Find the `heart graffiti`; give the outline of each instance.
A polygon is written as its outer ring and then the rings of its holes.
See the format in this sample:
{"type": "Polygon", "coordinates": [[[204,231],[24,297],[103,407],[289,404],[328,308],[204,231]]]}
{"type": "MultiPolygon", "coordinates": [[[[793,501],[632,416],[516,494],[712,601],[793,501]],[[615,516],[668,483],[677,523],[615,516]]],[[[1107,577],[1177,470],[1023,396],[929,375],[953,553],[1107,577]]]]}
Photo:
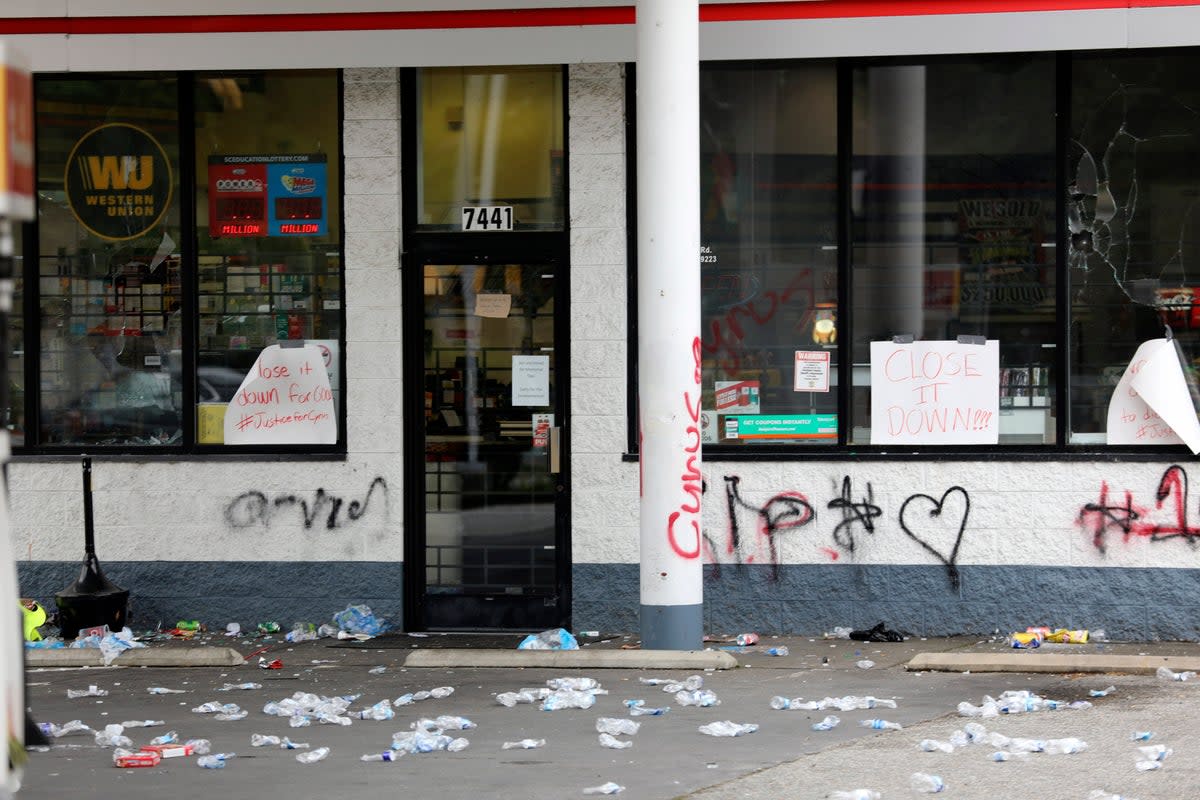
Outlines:
{"type": "Polygon", "coordinates": [[[951,585],[956,591],[959,587],[959,577],[957,559],[970,510],[969,495],[963,487],[953,486],[947,490],[939,500],[925,494],[914,494],[905,501],[900,509],[899,520],[901,527],[906,534],[946,566],[951,585]],[[960,502],[951,502],[949,511],[946,504],[952,495],[956,498],[962,497],[960,502]],[[911,526],[907,514],[915,502],[911,519],[915,524],[911,526]],[[961,505],[960,515],[956,519],[952,512],[961,505]],[[949,544],[953,540],[947,554],[945,545],[949,544]],[[927,513],[921,513],[927,507],[927,513]]]}

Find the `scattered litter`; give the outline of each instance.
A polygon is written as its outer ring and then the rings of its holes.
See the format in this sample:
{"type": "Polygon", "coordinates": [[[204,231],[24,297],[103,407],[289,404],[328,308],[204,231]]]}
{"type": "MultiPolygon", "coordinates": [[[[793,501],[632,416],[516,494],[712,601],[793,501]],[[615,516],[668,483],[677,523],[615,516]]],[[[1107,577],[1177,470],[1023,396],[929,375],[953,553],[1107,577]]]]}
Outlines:
{"type": "Polygon", "coordinates": [[[1195,678],[1197,673],[1192,671],[1175,672],[1164,666],[1160,666],[1156,672],[1157,677],[1166,680],[1184,682],[1195,678]]]}
{"type": "Polygon", "coordinates": [[[673,681],[663,685],[662,691],[666,693],[676,694],[682,691],[694,691],[700,689],[703,685],[703,677],[699,675],[693,675],[681,682],[677,681],[673,681]]]}
{"type": "Polygon", "coordinates": [[[625,787],[612,782],[608,782],[599,786],[585,788],[582,792],[585,795],[614,795],[623,792],[625,787]]]}
{"type": "Polygon", "coordinates": [[[381,665],[372,668],[367,672],[374,675],[383,674],[388,670],[386,666],[381,665]]]}
{"type": "Polygon", "coordinates": [[[1111,793],[1103,789],[1096,789],[1089,793],[1087,800],[1132,800],[1132,798],[1126,798],[1125,796],[1111,793]]]}
{"type": "Polygon", "coordinates": [[[453,687],[444,686],[428,690],[423,690],[413,693],[407,693],[399,697],[392,701],[393,705],[397,707],[408,705],[430,699],[443,699],[452,695],[455,691],[453,687]]]}
{"type": "Polygon", "coordinates": [[[215,701],[210,701],[192,709],[192,713],[207,714],[235,714],[243,710],[236,704],[231,703],[225,704],[215,701]]]}
{"type": "Polygon", "coordinates": [[[550,694],[551,690],[547,688],[536,688],[532,689],[522,689],[517,692],[506,692],[495,695],[497,702],[503,706],[511,708],[518,704],[530,704],[541,701],[550,694]]]}
{"type": "Polygon", "coordinates": [[[770,707],[776,710],[803,710],[807,711],[835,709],[843,712],[857,710],[866,710],[882,707],[895,709],[897,705],[894,700],[877,698],[870,696],[846,696],[838,698],[827,697],[817,701],[805,701],[800,697],[790,699],[781,696],[771,698],[770,707]]]}
{"type": "Polygon", "coordinates": [[[391,720],[395,715],[391,702],[385,699],[363,710],[359,711],[356,715],[358,719],[363,719],[379,721],[391,720]]]}
{"type": "Polygon", "coordinates": [[[330,751],[330,747],[321,747],[312,750],[297,754],[294,759],[301,764],[309,764],[318,762],[327,757],[330,751]]]}
{"type": "Polygon", "coordinates": [[[1154,735],[1154,733],[1150,731],[1136,731],[1130,735],[1131,740],[1136,741],[1149,741],[1154,735]]]}
{"type": "Polygon", "coordinates": [[[1003,693],[997,698],[984,696],[982,704],[977,706],[965,701],[958,704],[957,709],[960,716],[968,717],[987,718],[995,717],[1001,714],[1013,714],[1044,711],[1053,711],[1066,709],[1081,710],[1093,707],[1089,701],[1075,701],[1070,703],[1044,698],[1028,690],[1014,691],[1010,690],[1003,693]]]}
{"type": "Polygon", "coordinates": [[[789,649],[785,646],[770,647],[764,651],[764,654],[768,656],[789,656],[789,649]]]}
{"type": "Polygon", "coordinates": [[[581,677],[577,678],[569,677],[550,679],[546,681],[546,686],[553,690],[561,690],[566,689],[580,691],[589,691],[601,689],[599,682],[592,678],[588,677],[581,677]]]}
{"type": "Polygon", "coordinates": [[[252,747],[275,746],[282,744],[279,736],[254,733],[250,738],[250,742],[252,747]]]}
{"type": "Polygon", "coordinates": [[[286,642],[297,643],[307,641],[314,641],[319,638],[317,632],[316,627],[313,623],[295,622],[292,629],[285,636],[286,642]]]}
{"type": "Polygon", "coordinates": [[[1162,762],[1156,761],[1143,760],[1136,762],[1135,767],[1140,772],[1152,771],[1161,769],[1163,766],[1162,762]]]}
{"type": "Polygon", "coordinates": [[[134,745],[129,737],[123,735],[123,726],[116,724],[108,724],[104,730],[95,732],[95,745],[103,747],[111,747],[130,748],[134,745]]]}
{"type": "Polygon", "coordinates": [[[152,695],[160,695],[173,694],[186,693],[187,690],[172,689],[163,687],[148,687],[147,692],[152,695]]]}
{"type": "Polygon", "coordinates": [[[206,739],[198,738],[200,739],[191,739],[184,743],[184,746],[189,748],[197,755],[204,755],[211,752],[211,742],[206,739]]]}
{"type": "Polygon", "coordinates": [[[599,717],[596,721],[595,725],[597,732],[613,735],[635,735],[639,731],[641,723],[628,719],[623,718],[599,717]]]}
{"type": "Polygon", "coordinates": [[[241,631],[240,624],[236,622],[227,623],[225,635],[231,637],[237,637],[241,635],[241,631]]]}
{"type": "Polygon", "coordinates": [[[271,701],[265,704],[262,710],[264,714],[288,718],[290,727],[307,727],[315,721],[325,724],[352,725],[352,720],[345,714],[350,704],[356,700],[358,696],[338,697],[328,697],[297,691],[291,697],[278,701],[271,701]]]}
{"type": "Polygon", "coordinates": [[[394,762],[403,755],[403,753],[389,750],[381,753],[369,754],[365,754],[360,757],[360,761],[367,762],[394,762]]]}
{"type": "Polygon", "coordinates": [[[860,721],[860,726],[878,730],[902,730],[903,726],[899,723],[889,721],[881,719],[869,719],[860,721]]]}
{"type": "Polygon", "coordinates": [[[1047,740],[1042,751],[1049,754],[1076,754],[1088,749],[1088,745],[1085,741],[1072,737],[1066,738],[1047,740]]]}
{"type": "Polygon", "coordinates": [[[596,695],[590,691],[579,691],[567,689],[552,691],[543,701],[541,707],[542,711],[552,711],[570,708],[588,709],[595,704],[596,695]]]}
{"type": "Polygon", "coordinates": [[[376,617],[367,605],[351,605],[333,616],[332,621],[338,628],[340,632],[370,636],[372,637],[378,635],[386,630],[387,626],[386,622],[376,617]]]}
{"type": "Polygon", "coordinates": [[[1164,760],[1173,753],[1172,749],[1160,744],[1156,745],[1140,746],[1138,750],[1146,761],[1155,761],[1160,762],[1164,760]]]}
{"type": "Polygon", "coordinates": [[[287,749],[291,750],[302,749],[308,749],[311,745],[308,743],[297,743],[293,742],[287,737],[283,737],[283,738],[279,745],[281,749],[287,749]]]}
{"type": "Polygon", "coordinates": [[[59,738],[74,733],[91,733],[92,729],[80,720],[72,720],[59,726],[52,723],[40,723],[39,728],[43,733],[53,738],[59,738]]]}
{"type": "Polygon", "coordinates": [[[205,755],[197,759],[197,765],[203,768],[214,769],[224,769],[227,760],[236,756],[236,753],[217,753],[219,754],[205,755]]]}
{"type": "Polygon", "coordinates": [[[178,735],[176,731],[173,730],[154,738],[150,742],[151,745],[160,745],[173,744],[178,742],[178,735]]]}
{"type": "Polygon", "coordinates": [[[632,740],[626,741],[618,740],[609,733],[600,733],[598,738],[600,746],[613,749],[627,749],[633,746],[632,740]]]}
{"type": "Polygon", "coordinates": [[[1015,632],[1009,637],[1008,642],[1013,649],[1039,649],[1042,643],[1042,638],[1041,634],[1028,632],[1015,632]]]}
{"type": "Polygon", "coordinates": [[[861,669],[865,670],[869,670],[875,666],[875,662],[868,659],[864,659],[856,662],[856,666],[861,669]]]}
{"type": "Polygon", "coordinates": [[[1102,690],[1089,690],[1089,696],[1095,698],[1100,697],[1104,697],[1116,691],[1116,686],[1110,686],[1102,690]]]}
{"type": "Polygon", "coordinates": [[[679,682],[675,679],[667,678],[653,678],[639,677],[639,682],[644,685],[649,685],[654,686],[661,685],[665,685],[679,682]]]}
{"type": "Polygon", "coordinates": [[[546,743],[546,739],[527,739],[516,741],[503,743],[502,749],[506,750],[515,749],[535,749],[544,747],[546,743]]]}
{"type": "Polygon", "coordinates": [[[68,689],[66,694],[68,699],[77,699],[87,697],[105,697],[109,695],[108,690],[99,689],[96,685],[91,685],[86,689],[80,690],[68,689]]]}
{"type": "Polygon", "coordinates": [[[742,724],[726,720],[710,723],[699,727],[698,731],[703,734],[716,737],[738,737],[756,732],[759,727],[757,724],[750,723],[742,724]]]}
{"type": "Polygon", "coordinates": [[[273,621],[259,623],[257,626],[258,633],[263,634],[272,634],[279,633],[281,629],[278,623],[273,621]]]}
{"type": "Polygon", "coordinates": [[[253,682],[245,682],[247,683],[235,684],[228,683],[216,691],[218,691],[251,690],[262,689],[262,684],[253,682]]]}
{"type": "Polygon", "coordinates": [[[132,720],[124,721],[121,723],[124,728],[149,727],[155,727],[164,725],[166,721],[160,720],[150,720],[132,720]]]}
{"type": "Polygon", "coordinates": [[[152,745],[142,746],[141,751],[145,752],[149,751],[156,752],[163,759],[194,755],[194,751],[192,747],[187,744],[170,743],[172,744],[152,745]]]}
{"type": "Polygon", "coordinates": [[[540,633],[527,635],[516,647],[520,650],[579,650],[577,639],[570,633],[563,628],[544,630],[540,633]]]}
{"type": "Polygon", "coordinates": [[[756,645],[759,641],[759,634],[750,632],[737,635],[734,640],[738,646],[756,645]]]}
{"type": "Polygon", "coordinates": [[[849,791],[836,791],[829,794],[830,800],[881,800],[882,796],[879,792],[863,788],[849,791]]]}
{"type": "Polygon", "coordinates": [[[249,712],[246,710],[239,710],[231,712],[224,712],[213,715],[216,721],[239,721],[246,718],[249,712]]]}
{"type": "MultiPolygon", "coordinates": [[[[833,637],[836,638],[846,638],[858,641],[881,642],[902,642],[904,639],[903,635],[893,630],[887,628],[882,621],[872,628],[865,630],[861,630],[849,631],[845,637],[833,637]]],[[[834,633],[845,629],[835,628],[834,633]]]]}
{"type": "Polygon", "coordinates": [[[113,754],[113,765],[120,768],[141,768],[158,766],[162,757],[158,752],[150,751],[134,752],[124,748],[117,748],[113,754]]]}
{"type": "Polygon", "coordinates": [[[283,667],[283,662],[278,659],[268,661],[264,658],[260,656],[258,663],[259,668],[270,670],[281,670],[283,667]]]}
{"type": "Polygon", "coordinates": [[[68,646],[72,648],[85,649],[95,648],[100,650],[104,665],[108,666],[124,651],[134,648],[143,648],[147,645],[135,640],[132,632],[128,627],[116,632],[110,631],[107,626],[100,626],[81,633],[79,637],[68,646]]]}
{"type": "Polygon", "coordinates": [[[920,772],[914,772],[910,778],[910,787],[915,791],[919,793],[939,793],[945,790],[945,782],[938,776],[920,772]]]}
{"type": "Polygon", "coordinates": [[[949,754],[954,752],[955,747],[952,743],[929,739],[923,739],[918,744],[918,749],[925,752],[940,752],[949,754]]]}
{"type": "Polygon", "coordinates": [[[432,719],[422,718],[411,724],[409,729],[424,730],[428,732],[441,732],[445,730],[467,730],[474,729],[478,726],[470,720],[460,716],[443,715],[432,719]]]}
{"type": "Polygon", "coordinates": [[[840,723],[840,719],[836,716],[830,715],[823,718],[820,722],[812,724],[812,729],[815,731],[828,731],[833,729],[840,723]]]}

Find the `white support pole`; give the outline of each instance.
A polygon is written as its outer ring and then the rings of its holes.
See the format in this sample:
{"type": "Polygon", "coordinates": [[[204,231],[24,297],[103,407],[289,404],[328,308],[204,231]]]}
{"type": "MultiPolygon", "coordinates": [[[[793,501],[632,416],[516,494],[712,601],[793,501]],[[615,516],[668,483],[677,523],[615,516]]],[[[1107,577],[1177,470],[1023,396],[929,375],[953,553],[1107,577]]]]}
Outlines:
{"type": "Polygon", "coordinates": [[[641,639],[645,649],[690,650],[702,647],[703,627],[700,418],[699,121],[698,0],[638,0],[636,30],[638,349],[641,488],[640,515],[641,639]]]}

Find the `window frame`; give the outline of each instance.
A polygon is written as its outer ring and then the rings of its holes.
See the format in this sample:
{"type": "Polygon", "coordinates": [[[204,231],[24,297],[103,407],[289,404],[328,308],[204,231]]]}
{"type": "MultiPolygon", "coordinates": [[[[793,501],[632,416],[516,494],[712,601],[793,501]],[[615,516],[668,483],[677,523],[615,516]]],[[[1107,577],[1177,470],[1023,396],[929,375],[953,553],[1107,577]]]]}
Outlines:
{"type": "MultiPolygon", "coordinates": [[[[345,91],[343,70],[334,68],[337,116],[338,175],[337,200],[327,212],[338,217],[338,233],[331,246],[338,248],[340,308],[338,312],[340,360],[338,378],[337,442],[333,444],[267,445],[200,444],[197,440],[197,382],[199,327],[199,270],[195,118],[195,93],[198,75],[219,73],[230,76],[269,73],[281,74],[307,72],[312,70],[272,70],[162,71],[177,81],[177,118],[179,148],[178,181],[181,240],[179,244],[181,307],[184,317],[181,334],[182,365],[181,380],[182,405],[180,423],[183,436],[178,444],[156,446],[127,444],[99,445],[92,443],[48,444],[41,442],[41,401],[40,216],[22,226],[23,279],[25,290],[21,299],[25,322],[22,343],[24,350],[24,396],[25,442],[13,448],[14,456],[53,460],[80,455],[148,458],[238,460],[271,456],[283,459],[345,460],[347,453],[347,385],[345,253],[345,91]]],[[[110,72],[80,73],[35,73],[34,78],[34,100],[38,98],[38,83],[64,79],[116,80],[143,77],[140,73],[110,72]]],[[[35,116],[35,143],[39,135],[35,116]]]]}

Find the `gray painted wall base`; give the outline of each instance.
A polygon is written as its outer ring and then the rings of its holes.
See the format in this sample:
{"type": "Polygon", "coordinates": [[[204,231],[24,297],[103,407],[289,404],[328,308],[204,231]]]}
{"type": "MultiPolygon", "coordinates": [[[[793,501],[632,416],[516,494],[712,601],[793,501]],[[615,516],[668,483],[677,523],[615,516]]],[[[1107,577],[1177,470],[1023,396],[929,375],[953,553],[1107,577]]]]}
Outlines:
{"type": "MultiPolygon", "coordinates": [[[[833,565],[710,565],[705,568],[704,625],[708,634],[749,632],[818,635],[839,625],[866,629],[880,622],[897,631],[928,636],[1005,633],[1032,625],[1105,630],[1111,639],[1200,641],[1200,570],[1147,568],[1102,568],[1022,566],[961,566],[957,590],[952,586],[945,566],[833,565]]],[[[573,624],[576,630],[638,631],[639,567],[635,564],[578,564],[573,567],[573,624]]]]}
{"type": "Polygon", "coordinates": [[[659,650],[703,650],[704,620],[703,606],[699,604],[670,606],[640,605],[640,629],[643,648],[659,650]]]}

